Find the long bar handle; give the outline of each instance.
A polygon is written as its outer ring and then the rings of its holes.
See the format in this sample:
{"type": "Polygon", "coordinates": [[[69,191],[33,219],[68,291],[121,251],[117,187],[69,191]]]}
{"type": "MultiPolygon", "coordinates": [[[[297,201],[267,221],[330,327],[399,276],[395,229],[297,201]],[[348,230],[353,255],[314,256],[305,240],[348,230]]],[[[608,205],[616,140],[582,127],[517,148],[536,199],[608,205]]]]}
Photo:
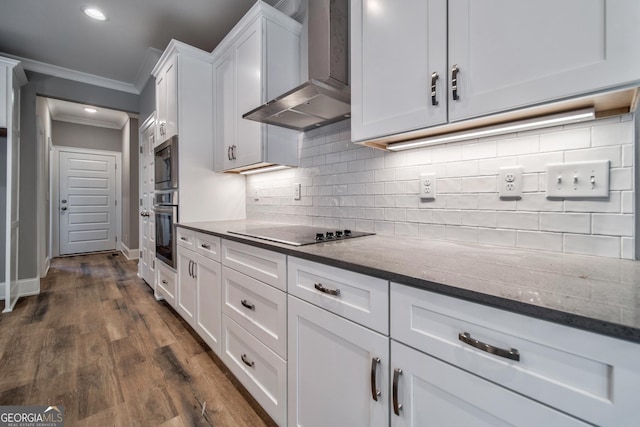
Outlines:
{"type": "Polygon", "coordinates": [[[520,361],[520,355],[518,350],[513,348],[508,350],[496,347],[482,342],[478,340],[472,338],[469,333],[465,332],[461,332],[459,335],[459,340],[473,347],[486,352],[492,354],[505,358],[516,361],[520,361]]]}
{"type": "Polygon", "coordinates": [[[455,101],[459,100],[458,89],[457,76],[459,72],[459,68],[457,64],[453,66],[451,72],[452,97],[453,100],[455,101]]]}
{"type": "Polygon", "coordinates": [[[431,76],[431,100],[432,106],[436,106],[438,105],[436,89],[436,81],[438,80],[439,76],[437,72],[433,72],[431,76]]]}
{"type": "Polygon", "coordinates": [[[315,285],[314,283],[314,288],[319,291],[327,294],[335,296],[339,296],[340,294],[340,289],[332,289],[326,288],[320,283],[316,283],[315,285]]]}
{"type": "Polygon", "coordinates": [[[381,395],[381,391],[377,389],[377,383],[376,379],[377,367],[381,361],[379,357],[373,357],[371,364],[371,389],[372,397],[374,401],[378,401],[378,397],[381,395]]]}
{"type": "Polygon", "coordinates": [[[392,393],[393,409],[394,413],[398,416],[400,415],[400,411],[403,407],[401,403],[398,402],[398,389],[399,377],[403,373],[402,369],[397,368],[394,369],[393,378],[392,393]]]}
{"type": "Polygon", "coordinates": [[[248,303],[247,300],[243,299],[242,298],[241,303],[242,305],[248,309],[253,310],[255,310],[255,305],[248,303]]]}
{"type": "Polygon", "coordinates": [[[246,365],[250,367],[254,367],[255,365],[256,364],[252,361],[249,361],[246,354],[242,354],[241,357],[241,359],[246,365]]]}

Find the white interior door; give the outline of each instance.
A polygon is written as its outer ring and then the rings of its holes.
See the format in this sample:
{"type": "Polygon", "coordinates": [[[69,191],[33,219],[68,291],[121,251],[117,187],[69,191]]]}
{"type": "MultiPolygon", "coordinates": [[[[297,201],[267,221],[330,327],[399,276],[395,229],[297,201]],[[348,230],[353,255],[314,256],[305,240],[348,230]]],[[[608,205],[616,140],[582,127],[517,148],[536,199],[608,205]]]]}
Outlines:
{"type": "Polygon", "coordinates": [[[68,151],[59,151],[59,209],[60,255],[109,250],[115,250],[116,244],[116,154],[92,154],[68,151]]]}

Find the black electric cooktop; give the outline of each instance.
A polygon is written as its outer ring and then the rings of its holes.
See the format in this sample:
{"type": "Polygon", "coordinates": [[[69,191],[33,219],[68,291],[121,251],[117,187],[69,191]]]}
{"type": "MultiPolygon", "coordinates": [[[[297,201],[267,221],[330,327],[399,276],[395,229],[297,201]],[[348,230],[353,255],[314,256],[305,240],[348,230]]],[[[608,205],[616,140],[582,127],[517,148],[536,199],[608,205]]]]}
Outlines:
{"type": "Polygon", "coordinates": [[[229,230],[229,234],[234,234],[267,240],[290,245],[297,246],[336,241],[365,236],[375,234],[372,233],[352,231],[348,229],[336,229],[306,226],[286,225],[280,225],[276,226],[270,226],[251,228],[248,227],[241,230],[229,230]]]}

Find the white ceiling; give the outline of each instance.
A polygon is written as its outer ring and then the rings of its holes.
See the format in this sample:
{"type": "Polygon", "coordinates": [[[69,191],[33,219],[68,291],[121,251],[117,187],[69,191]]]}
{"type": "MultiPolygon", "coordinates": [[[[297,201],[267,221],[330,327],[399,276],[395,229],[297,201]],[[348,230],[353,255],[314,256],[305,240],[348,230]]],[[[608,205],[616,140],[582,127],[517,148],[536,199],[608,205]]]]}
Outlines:
{"type": "MultiPolygon", "coordinates": [[[[89,0],[0,0],[0,55],[7,54],[22,60],[25,69],[73,79],[133,93],[140,93],[154,65],[172,38],[210,52],[255,2],[255,0],[89,0]],[[92,20],[83,14],[82,7],[88,5],[99,8],[110,18],[103,22],[92,20]]],[[[291,0],[267,0],[266,2],[279,8],[288,7],[291,0]]]]}

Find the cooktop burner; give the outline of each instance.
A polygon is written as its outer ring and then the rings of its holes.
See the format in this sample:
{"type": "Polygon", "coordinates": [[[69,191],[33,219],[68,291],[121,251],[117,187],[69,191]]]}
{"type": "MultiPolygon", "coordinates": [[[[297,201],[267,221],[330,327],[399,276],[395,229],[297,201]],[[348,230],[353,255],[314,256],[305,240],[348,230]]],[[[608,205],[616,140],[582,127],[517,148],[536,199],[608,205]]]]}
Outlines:
{"type": "Polygon", "coordinates": [[[243,230],[228,230],[229,233],[267,240],[295,246],[301,246],[311,244],[335,241],[375,234],[373,233],[359,232],[346,229],[340,230],[306,226],[288,226],[278,226],[254,228],[247,228],[243,230]]]}

